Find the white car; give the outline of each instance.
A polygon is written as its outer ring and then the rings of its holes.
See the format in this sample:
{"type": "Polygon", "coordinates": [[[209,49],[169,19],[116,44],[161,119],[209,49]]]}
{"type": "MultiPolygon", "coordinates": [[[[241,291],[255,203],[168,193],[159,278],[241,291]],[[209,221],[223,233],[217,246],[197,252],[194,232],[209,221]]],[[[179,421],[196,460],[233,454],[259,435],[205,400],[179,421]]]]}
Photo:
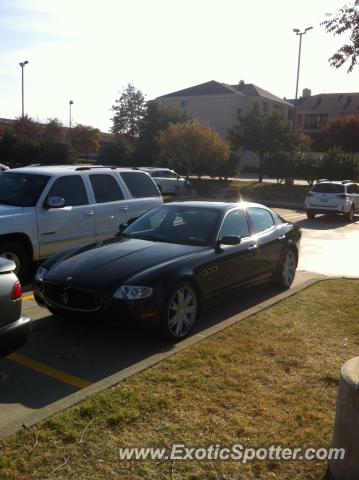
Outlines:
{"type": "Polygon", "coordinates": [[[316,214],[336,213],[345,215],[349,221],[353,221],[354,214],[359,211],[359,185],[349,180],[340,181],[318,180],[312,187],[305,197],[304,207],[308,218],[310,219],[314,219],[316,214]]]}
{"type": "Polygon", "coordinates": [[[16,263],[16,273],[22,278],[26,277],[31,262],[44,259],[74,246],[112,237],[117,233],[120,225],[162,204],[162,198],[156,185],[147,173],[127,168],[70,165],[66,166],[34,166],[8,170],[0,173],[0,255],[16,263]]]}
{"type": "Polygon", "coordinates": [[[178,174],[172,170],[166,168],[146,167],[140,168],[148,173],[149,173],[158,186],[162,194],[181,194],[186,193],[191,184],[183,177],[178,174]]]}

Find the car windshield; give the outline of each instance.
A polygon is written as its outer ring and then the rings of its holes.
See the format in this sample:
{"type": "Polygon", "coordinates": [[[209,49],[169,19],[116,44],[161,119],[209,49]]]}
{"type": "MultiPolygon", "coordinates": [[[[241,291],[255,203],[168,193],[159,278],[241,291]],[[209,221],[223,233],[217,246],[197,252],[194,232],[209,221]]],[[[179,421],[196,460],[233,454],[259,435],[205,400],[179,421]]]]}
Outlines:
{"type": "Polygon", "coordinates": [[[343,193],[344,191],[344,186],[339,184],[327,183],[318,183],[313,186],[313,187],[311,191],[313,192],[320,193],[343,193]]]}
{"type": "Polygon", "coordinates": [[[136,238],[155,241],[204,246],[208,244],[216,233],[220,216],[220,211],[212,208],[184,206],[177,206],[164,205],[164,206],[154,209],[142,216],[123,231],[123,235],[132,238],[136,238]]]}
{"type": "Polygon", "coordinates": [[[35,206],[42,192],[50,177],[45,175],[31,174],[16,172],[7,172],[0,172],[0,204],[7,205],[25,207],[30,207],[35,206]]]}

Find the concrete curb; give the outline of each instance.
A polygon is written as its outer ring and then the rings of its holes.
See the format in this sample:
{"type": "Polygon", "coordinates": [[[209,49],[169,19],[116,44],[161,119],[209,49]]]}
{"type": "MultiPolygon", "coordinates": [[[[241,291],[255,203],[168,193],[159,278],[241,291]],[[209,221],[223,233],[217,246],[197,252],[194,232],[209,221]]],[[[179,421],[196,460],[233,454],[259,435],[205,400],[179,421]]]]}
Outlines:
{"type": "Polygon", "coordinates": [[[264,301],[259,304],[221,322],[220,323],[192,336],[173,346],[168,350],[155,354],[148,358],[103,379],[89,386],[51,404],[38,410],[37,412],[29,414],[22,425],[10,425],[0,432],[0,439],[10,436],[24,427],[29,428],[38,423],[70,407],[75,405],[93,395],[116,385],[122,381],[155,365],[175,354],[247,318],[294,295],[307,288],[321,281],[329,278],[321,274],[316,276],[289,290],[283,292],[273,298],[264,301]]]}

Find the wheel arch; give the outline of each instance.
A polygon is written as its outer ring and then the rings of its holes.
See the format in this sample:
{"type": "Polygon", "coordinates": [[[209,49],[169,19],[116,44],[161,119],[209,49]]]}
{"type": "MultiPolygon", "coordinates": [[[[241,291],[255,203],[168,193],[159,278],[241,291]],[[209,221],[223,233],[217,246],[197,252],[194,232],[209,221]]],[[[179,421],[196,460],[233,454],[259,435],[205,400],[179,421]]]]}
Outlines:
{"type": "Polygon", "coordinates": [[[32,260],[33,262],[33,256],[34,252],[33,250],[33,246],[30,239],[27,234],[21,233],[10,233],[12,234],[8,234],[0,235],[0,243],[11,242],[17,243],[24,247],[29,254],[31,262],[32,260]]]}

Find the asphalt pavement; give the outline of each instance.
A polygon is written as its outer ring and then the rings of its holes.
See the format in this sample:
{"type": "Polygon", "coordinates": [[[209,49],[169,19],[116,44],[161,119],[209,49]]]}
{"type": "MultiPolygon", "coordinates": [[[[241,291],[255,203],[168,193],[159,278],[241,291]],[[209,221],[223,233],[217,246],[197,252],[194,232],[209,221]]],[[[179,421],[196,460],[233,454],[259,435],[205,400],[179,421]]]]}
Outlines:
{"type": "MultiPolygon", "coordinates": [[[[123,325],[119,319],[109,319],[101,323],[67,322],[53,317],[47,310],[37,307],[29,291],[24,293],[24,314],[33,319],[33,332],[24,347],[0,362],[0,436],[6,436],[24,424],[31,424],[34,417],[42,418],[68,405],[79,392],[88,390],[98,383],[119,373],[130,371],[138,365],[165,357],[176,347],[170,346],[158,337],[156,330],[146,325],[123,325]]],[[[315,220],[307,220],[301,211],[276,209],[283,217],[300,225],[303,231],[300,259],[294,287],[299,287],[309,280],[317,278],[322,274],[329,276],[359,276],[359,258],[358,254],[359,234],[359,216],[356,222],[349,224],[342,218],[319,217],[315,220]]],[[[241,297],[229,298],[209,311],[205,311],[194,333],[194,337],[199,338],[215,327],[252,312],[253,308],[280,298],[281,293],[268,284],[248,291],[241,297]]]]}

